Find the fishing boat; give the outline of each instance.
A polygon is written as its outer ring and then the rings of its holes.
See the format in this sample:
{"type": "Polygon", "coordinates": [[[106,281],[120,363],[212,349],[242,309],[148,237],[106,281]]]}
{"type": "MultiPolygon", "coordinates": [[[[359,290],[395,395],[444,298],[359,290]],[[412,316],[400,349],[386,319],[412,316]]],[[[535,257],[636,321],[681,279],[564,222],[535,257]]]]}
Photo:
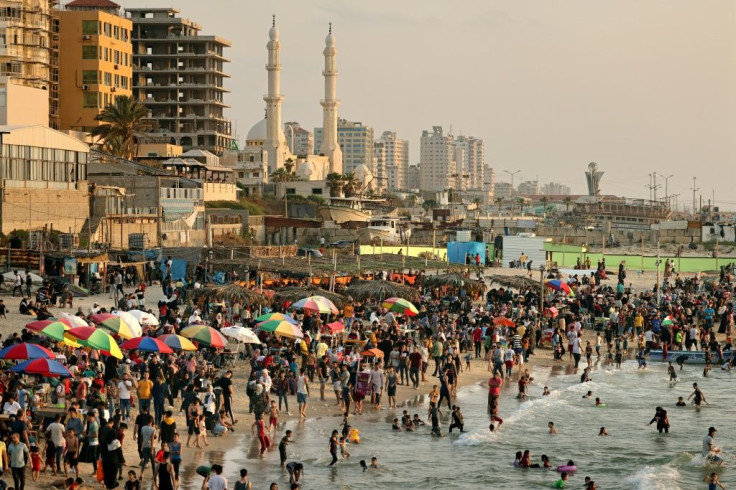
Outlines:
{"type": "Polygon", "coordinates": [[[411,229],[402,227],[398,218],[384,217],[371,219],[368,226],[359,230],[359,235],[362,243],[376,243],[381,241],[385,244],[401,244],[406,242],[411,234],[411,229]]]}
{"type": "MultiPolygon", "coordinates": [[[[684,357],[684,362],[687,364],[705,364],[705,351],[672,350],[667,352],[667,356],[664,362],[678,362],[678,358],[684,357]]],[[[663,351],[660,349],[651,349],[649,356],[651,362],[663,361],[663,351]]],[[[724,360],[728,361],[732,361],[736,355],[736,351],[732,350],[728,350],[723,353],[724,360]]],[[[719,357],[717,351],[711,351],[711,359],[714,364],[718,362],[719,357]]]]}

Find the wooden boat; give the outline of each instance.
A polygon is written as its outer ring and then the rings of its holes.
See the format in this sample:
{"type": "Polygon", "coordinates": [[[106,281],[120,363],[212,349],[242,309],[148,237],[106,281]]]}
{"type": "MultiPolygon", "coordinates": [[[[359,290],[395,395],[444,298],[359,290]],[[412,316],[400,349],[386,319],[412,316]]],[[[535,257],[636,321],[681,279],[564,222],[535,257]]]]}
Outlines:
{"type": "MultiPolygon", "coordinates": [[[[674,350],[667,352],[667,357],[664,362],[670,362],[677,363],[678,358],[685,356],[685,364],[705,364],[705,351],[692,351],[674,350]]],[[[662,362],[663,352],[661,349],[651,349],[649,356],[649,360],[653,362],[662,362]]],[[[723,353],[724,360],[732,361],[736,355],[736,351],[732,350],[728,350],[723,353]]],[[[711,360],[713,364],[718,364],[719,357],[717,351],[711,351],[711,360]]]]}

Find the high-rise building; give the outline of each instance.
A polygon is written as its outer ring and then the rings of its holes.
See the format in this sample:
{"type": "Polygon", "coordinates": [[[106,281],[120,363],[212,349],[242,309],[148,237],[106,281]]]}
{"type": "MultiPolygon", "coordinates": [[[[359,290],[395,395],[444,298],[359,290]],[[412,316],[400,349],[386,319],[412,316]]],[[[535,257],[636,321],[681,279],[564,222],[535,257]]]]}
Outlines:
{"type": "Polygon", "coordinates": [[[540,194],[540,187],[538,181],[534,180],[535,181],[525,181],[519,184],[518,189],[518,195],[536,195],[540,194]]]}
{"type": "Polygon", "coordinates": [[[56,13],[55,6],[58,0],[1,0],[0,5],[0,124],[20,125],[27,124],[41,124],[48,125],[53,122],[50,103],[50,95],[55,87],[52,75],[52,64],[54,60],[52,54],[54,20],[56,13]]]}
{"type": "Polygon", "coordinates": [[[305,157],[308,155],[312,155],[314,151],[314,137],[313,133],[304,128],[302,128],[298,122],[287,122],[283,125],[285,126],[284,131],[288,146],[291,153],[299,157],[305,157]]]}
{"type": "Polygon", "coordinates": [[[541,193],[547,195],[571,195],[571,189],[569,186],[559,183],[554,182],[550,182],[542,186],[541,193]]]}
{"type": "Polygon", "coordinates": [[[457,170],[456,166],[454,138],[452,134],[445,135],[441,126],[433,126],[432,131],[423,131],[420,142],[420,163],[421,167],[420,180],[420,188],[424,191],[443,191],[456,186],[456,178],[457,170]]]}
{"type": "Polygon", "coordinates": [[[224,66],[229,60],[224,55],[224,50],[232,45],[229,41],[218,36],[200,34],[202,26],[190,20],[179,17],[177,8],[150,8],[125,9],[133,24],[133,95],[144,102],[148,108],[150,118],[157,123],[159,133],[168,137],[186,150],[198,148],[220,155],[234,146],[230,121],[224,117],[224,94],[230,91],[223,86],[224,79],[229,77],[224,70],[224,66]]]}
{"type": "Polygon", "coordinates": [[[381,189],[386,189],[391,192],[408,189],[407,182],[407,176],[409,164],[409,141],[397,138],[396,132],[385,131],[375,143],[374,148],[374,153],[376,164],[374,175],[376,175],[377,187],[381,189]]]}
{"type": "MultiPolygon", "coordinates": [[[[375,176],[373,155],[374,137],[373,128],[369,126],[365,126],[360,122],[348,121],[344,119],[339,119],[337,125],[337,141],[342,153],[342,173],[354,172],[359,165],[365,164],[375,176]]],[[[315,148],[320,148],[320,153],[329,156],[328,154],[323,152],[324,146],[324,128],[315,128],[314,135],[314,142],[315,148]]]]}
{"type": "Polygon", "coordinates": [[[500,182],[496,181],[494,187],[494,199],[507,199],[515,196],[516,192],[511,183],[507,182],[500,182]]]}
{"type": "Polygon", "coordinates": [[[95,119],[108,104],[113,104],[117,96],[132,96],[133,56],[130,35],[132,27],[131,20],[121,16],[120,6],[109,0],[73,0],[59,14],[59,88],[60,130],[70,130],[89,131],[101,123],[95,119]]]}
{"type": "Polygon", "coordinates": [[[485,182],[484,176],[485,168],[484,140],[470,136],[458,136],[455,140],[455,146],[461,150],[461,152],[456,152],[457,172],[462,178],[458,179],[465,190],[469,189],[478,190],[482,190],[485,182]]]}
{"type": "Polygon", "coordinates": [[[421,167],[418,165],[410,165],[407,170],[406,189],[412,191],[418,191],[420,188],[420,177],[421,167]]]}

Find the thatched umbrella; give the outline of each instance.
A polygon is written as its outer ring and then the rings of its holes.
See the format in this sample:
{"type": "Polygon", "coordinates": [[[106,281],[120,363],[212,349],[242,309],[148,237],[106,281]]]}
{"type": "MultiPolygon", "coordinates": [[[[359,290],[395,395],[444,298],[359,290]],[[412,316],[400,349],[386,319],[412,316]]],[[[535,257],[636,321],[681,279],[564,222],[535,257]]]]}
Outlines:
{"type": "Polygon", "coordinates": [[[347,288],[346,293],[355,299],[361,301],[373,298],[380,300],[393,297],[397,297],[409,300],[413,300],[418,299],[419,293],[416,288],[388,281],[380,280],[374,280],[372,281],[356,281],[347,288]]]}
{"type": "Polygon", "coordinates": [[[482,281],[473,280],[458,273],[450,273],[431,276],[425,276],[424,281],[424,285],[428,287],[438,287],[449,286],[458,290],[463,289],[470,294],[481,293],[485,291],[486,287],[482,281]]]}
{"type": "Polygon", "coordinates": [[[237,302],[246,305],[257,305],[264,306],[269,304],[268,299],[263,295],[234,283],[226,285],[202,288],[193,290],[194,297],[197,298],[204,296],[207,301],[222,300],[226,300],[230,302],[237,302]]]}
{"type": "Polygon", "coordinates": [[[290,287],[283,287],[275,291],[275,297],[281,300],[287,300],[293,302],[312,296],[323,296],[335,304],[338,308],[342,308],[346,304],[347,300],[345,296],[317,287],[300,287],[292,286],[290,287]]]}
{"type": "Polygon", "coordinates": [[[514,275],[516,276],[493,275],[487,278],[491,283],[495,283],[507,288],[510,288],[520,290],[530,287],[538,287],[540,286],[539,282],[524,276],[514,275]]]}

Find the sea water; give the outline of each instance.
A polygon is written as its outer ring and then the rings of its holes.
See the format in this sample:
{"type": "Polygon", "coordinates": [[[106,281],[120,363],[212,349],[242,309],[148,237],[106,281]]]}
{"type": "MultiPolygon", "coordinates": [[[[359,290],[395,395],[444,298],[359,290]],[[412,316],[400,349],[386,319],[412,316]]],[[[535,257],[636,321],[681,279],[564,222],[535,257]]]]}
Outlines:
{"type": "MultiPolygon", "coordinates": [[[[289,421],[273,443],[277,444],[286,429],[294,430],[294,443],[288,447],[289,461],[301,461],[305,467],[302,483],[304,489],[412,488],[435,489],[501,488],[508,489],[550,488],[560,475],[553,469],[519,469],[512,466],[516,451],[530,450],[534,463],[541,463],[540,456],[546,453],[554,467],[573,459],[578,469],[570,478],[566,488],[582,488],[585,476],[590,476],[601,489],[659,489],[666,490],[707,488],[702,478],[715,470],[727,488],[736,481],[736,451],[734,422],[736,413],[735,373],[714,369],[705,379],[700,366],[685,366],[676,384],[670,384],[665,364],[655,363],[645,370],[638,369],[635,361],[626,361],[620,370],[597,364],[591,374],[592,382],[581,384],[578,375],[553,375],[564,368],[533,370],[534,381],[529,387],[527,401],[517,400],[516,376],[503,387],[499,415],[505,420],[500,430],[491,434],[486,413],[487,388],[478,384],[460,389],[455,403],[463,409],[466,434],[448,434],[449,412],[445,404],[441,438],[431,437],[428,425],[413,432],[392,432],[390,423],[395,415],[399,420],[404,409],[427,421],[428,399],[423,393],[396,410],[374,412],[366,402],[364,416],[351,416],[351,424],[360,431],[361,443],[347,445],[351,457],[329,468],[328,440],[332,430],[340,430],[341,416],[327,416],[299,422],[289,421]],[[703,467],[702,442],[710,425],[717,428],[716,444],[722,448],[725,462],[721,468],[703,467]],[[710,404],[697,411],[694,406],[676,407],[677,398],[690,396],[693,381],[698,383],[710,404]],[[658,434],[656,424],[648,425],[658,404],[667,409],[671,426],[669,434],[658,434]],[[358,461],[378,457],[380,468],[362,472],[358,461]],[[554,421],[558,434],[548,434],[547,422],[554,421]],[[605,426],[609,437],[598,437],[599,428],[605,426]],[[606,407],[595,407],[595,397],[599,397],[606,407]],[[553,394],[541,397],[545,384],[553,394]],[[593,399],[582,398],[590,389],[593,399]]],[[[184,488],[200,488],[202,479],[193,472],[196,465],[222,462],[231,488],[241,467],[248,469],[255,488],[267,488],[272,481],[288,489],[288,473],[280,468],[277,449],[260,458],[257,438],[251,438],[248,427],[241,422],[237,427],[249,435],[231,434],[232,447],[224,452],[206,451],[198,455],[197,461],[183,468],[184,488]]],[[[434,377],[418,393],[428,392],[434,377]]],[[[485,363],[476,363],[474,369],[485,369],[485,363]]],[[[312,396],[309,403],[319,403],[312,396]]]]}

